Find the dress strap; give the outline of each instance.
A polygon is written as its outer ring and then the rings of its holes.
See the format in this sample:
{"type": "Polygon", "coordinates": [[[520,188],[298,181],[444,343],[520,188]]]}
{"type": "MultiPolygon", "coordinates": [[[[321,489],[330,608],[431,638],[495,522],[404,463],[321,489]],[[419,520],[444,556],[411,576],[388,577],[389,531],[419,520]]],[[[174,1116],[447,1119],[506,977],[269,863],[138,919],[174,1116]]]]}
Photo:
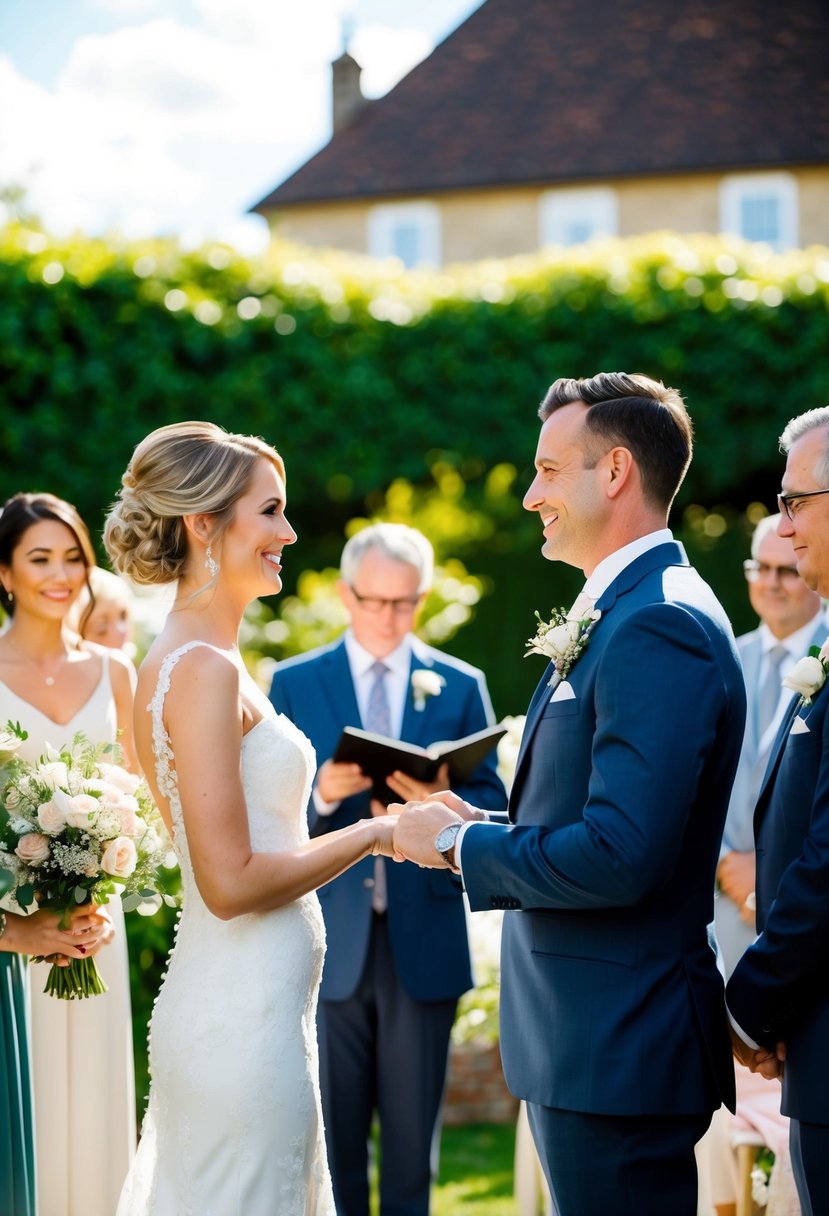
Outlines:
{"type": "Polygon", "coordinates": [[[209,646],[209,643],[198,640],[193,640],[170,652],[163,659],[160,667],[155,691],[147,709],[151,713],[153,751],[155,760],[156,780],[158,790],[169,800],[173,814],[178,800],[178,786],[172,762],[174,758],[169,737],[163,722],[163,710],[165,698],[170,686],[173,669],[183,655],[197,646],[209,646]]]}

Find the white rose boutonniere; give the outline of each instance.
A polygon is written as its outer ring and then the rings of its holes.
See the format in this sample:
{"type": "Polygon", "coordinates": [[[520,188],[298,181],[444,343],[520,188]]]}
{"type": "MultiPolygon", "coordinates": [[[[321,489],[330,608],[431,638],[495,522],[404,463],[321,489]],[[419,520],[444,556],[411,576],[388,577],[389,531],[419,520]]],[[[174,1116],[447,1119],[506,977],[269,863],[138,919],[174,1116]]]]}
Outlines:
{"type": "Polygon", "coordinates": [[[420,668],[413,671],[411,675],[411,684],[415,709],[420,712],[424,710],[427,698],[440,695],[445,682],[444,678],[436,672],[424,668],[420,668]]]}
{"type": "Polygon", "coordinates": [[[564,609],[553,609],[550,621],[543,621],[539,613],[534,613],[539,624],[535,637],[528,639],[524,657],[534,654],[540,654],[551,660],[555,667],[555,675],[563,681],[588,644],[590,632],[601,617],[601,612],[594,609],[578,620],[568,620],[564,609]]]}
{"type": "Polygon", "coordinates": [[[811,647],[808,655],[797,662],[787,676],[783,678],[782,685],[800,695],[802,705],[809,705],[825,683],[829,669],[829,643],[824,643],[823,648],[811,647]]]}

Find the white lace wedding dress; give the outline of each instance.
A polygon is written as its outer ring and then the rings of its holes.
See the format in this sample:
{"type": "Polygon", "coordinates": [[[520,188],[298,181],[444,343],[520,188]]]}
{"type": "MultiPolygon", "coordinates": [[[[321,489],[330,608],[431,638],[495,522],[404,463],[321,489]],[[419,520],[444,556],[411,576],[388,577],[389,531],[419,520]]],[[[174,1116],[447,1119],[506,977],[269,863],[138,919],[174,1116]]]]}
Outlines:
{"type": "MultiPolygon", "coordinates": [[[[280,909],[220,921],[206,909],[193,876],[169,740],[161,716],[175,663],[198,642],[192,642],[164,657],[151,706],[157,786],[169,802],[183,884],[183,905],[175,945],[150,1024],[151,1091],[137,1155],[122,1192],[116,1216],[336,1216],[322,1129],[315,1020],[318,988],[324,953],[324,924],[314,892],[280,909]]],[[[293,849],[308,839],[306,809],[316,759],[308,739],[260,694],[266,716],[242,739],[242,771],[252,847],[259,852],[293,849]]]]}

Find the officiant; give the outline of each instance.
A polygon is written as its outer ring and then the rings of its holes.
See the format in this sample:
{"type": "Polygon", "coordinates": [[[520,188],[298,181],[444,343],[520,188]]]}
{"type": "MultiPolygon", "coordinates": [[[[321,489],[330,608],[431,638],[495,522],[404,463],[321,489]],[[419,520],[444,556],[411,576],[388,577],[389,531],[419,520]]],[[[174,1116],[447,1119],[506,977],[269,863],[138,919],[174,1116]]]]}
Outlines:
{"type": "MultiPolygon", "coordinates": [[[[459,996],[472,985],[461,885],[455,875],[367,858],[319,891],[328,937],[318,1022],[324,1120],[338,1216],[369,1216],[368,1145],[373,1114],[377,1112],[380,1129],[380,1216],[426,1216],[451,1029],[459,996]]],[[[320,765],[308,812],[312,836],[345,826],[368,814],[385,814],[385,806],[370,794],[371,782],[357,765],[332,761],[343,727],[352,726],[420,745],[465,737],[492,724],[493,712],[483,672],[423,643],[413,632],[417,613],[431,585],[434,565],[432,546],[421,532],[401,524],[381,523],[366,527],[347,542],[342,554],[339,593],[351,620],[339,641],[278,665],[270,692],[272,703],[310,737],[320,765]]],[[[492,751],[458,792],[475,805],[505,808],[506,798],[492,751]]],[[[399,802],[424,798],[450,784],[446,765],[429,785],[398,771],[388,774],[387,783],[399,802]]]]}

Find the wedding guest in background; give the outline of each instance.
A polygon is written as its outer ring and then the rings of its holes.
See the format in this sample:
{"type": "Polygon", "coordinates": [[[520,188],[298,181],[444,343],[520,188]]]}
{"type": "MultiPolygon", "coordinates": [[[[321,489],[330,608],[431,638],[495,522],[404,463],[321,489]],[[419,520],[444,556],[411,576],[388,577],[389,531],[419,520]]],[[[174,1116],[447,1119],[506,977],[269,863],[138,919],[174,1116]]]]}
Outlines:
{"type": "Polygon", "coordinates": [[[529,709],[509,804],[509,823],[476,822],[482,813],[451,793],[413,805],[401,813],[394,839],[395,849],[421,864],[459,869],[473,910],[503,906],[500,1044],[508,1085],[526,1106],[557,1216],[695,1216],[697,1204],[696,1144],[722,1101],[733,1101],[734,1085],[720,975],[708,940],[718,851],[745,722],[745,693],[731,629],[721,606],[667,530],[667,515],[692,456],[691,422],[678,392],[644,376],[605,372],[587,380],[557,379],[542,402],[535,476],[523,504],[538,515],[544,557],[583,569],[586,585],[569,612],[570,625],[538,639],[541,653],[552,656],[529,709]]]}
{"type": "Polygon", "coordinates": [[[125,651],[132,659],[134,651],[132,643],[132,594],[125,580],[108,570],[95,566],[90,569],[88,580],[90,594],[84,588],[78,598],[68,619],[69,625],[85,639],[102,646],[125,651]]]}
{"type": "MultiPolygon", "coordinates": [[[[320,890],[328,944],[318,1020],[325,1129],[339,1216],[369,1216],[368,1145],[373,1114],[377,1111],[380,1128],[380,1214],[386,1216],[426,1216],[450,1035],[458,998],[472,983],[461,886],[453,877],[367,859],[320,890]]],[[[312,836],[343,827],[368,814],[385,815],[385,807],[369,797],[370,782],[357,766],[331,760],[343,728],[350,725],[422,745],[464,737],[492,723],[493,715],[483,673],[423,643],[412,633],[418,610],[433,580],[432,545],[419,531],[399,524],[381,523],[367,527],[349,540],[342,553],[339,592],[350,618],[350,627],[337,643],[279,664],[274,675],[270,700],[311,738],[320,765],[309,809],[312,836]]],[[[498,808],[506,802],[493,751],[460,794],[498,808]]],[[[387,781],[402,801],[449,787],[445,765],[432,785],[418,782],[397,771],[387,781]]]]}
{"type": "MultiPolygon", "coordinates": [[[[127,767],[136,768],[132,726],[133,668],[124,655],[88,642],[79,642],[66,626],[66,615],[85,586],[96,561],[87,529],[72,505],[49,494],[17,494],[5,503],[0,518],[0,601],[12,621],[0,640],[0,721],[17,720],[29,735],[17,754],[33,762],[50,746],[60,747],[81,730],[93,742],[121,742],[127,767]]],[[[42,992],[46,972],[36,967],[31,974],[32,1027],[31,1042],[36,1133],[38,1202],[43,1216],[112,1213],[135,1146],[135,1104],[127,948],[120,899],[106,906],[114,928],[114,941],[98,958],[99,970],[110,991],[90,999],[64,1002],[42,992]]]]}
{"type": "Polygon", "coordinates": [[[0,1211],[6,1216],[36,1216],[38,1209],[35,1194],[35,1149],[27,1007],[27,977],[23,957],[28,955],[61,956],[65,960],[94,956],[109,937],[110,925],[106,918],[87,908],[76,908],[64,930],[59,929],[60,912],[39,910],[29,915],[15,913],[4,903],[5,910],[0,910],[0,1130],[0,1211]]]}
{"type": "MultiPolygon", "coordinates": [[[[756,903],[758,938],[740,959],[728,983],[726,995],[733,1026],[734,1053],[740,1061],[767,1076],[782,1076],[782,1111],[790,1117],[790,1151],[801,1207],[805,1216],[821,1216],[829,1211],[829,1097],[823,1061],[829,1030],[829,989],[826,964],[829,925],[829,695],[825,689],[825,662],[807,658],[785,677],[802,693],[792,698],[776,737],[754,815],[757,860],[756,903]]],[[[792,543],[798,572],[808,587],[825,598],[829,593],[829,406],[807,412],[789,421],[779,442],[787,458],[781,485],[779,535],[792,543]]]]}
{"type": "MultiPolygon", "coordinates": [[[[756,936],[754,911],[755,867],[753,824],[754,810],[774,738],[792,693],[780,683],[810,646],[822,644],[829,632],[819,596],[798,575],[792,540],[778,535],[779,514],[763,518],[753,532],[750,558],[743,563],[750,602],[760,621],[759,627],[736,639],[747,692],[747,721],[741,754],[726,820],[717,875],[719,889],[715,901],[715,929],[726,978],[756,936]]],[[[736,1208],[736,1160],[729,1141],[733,1128],[754,1128],[779,1159],[787,1154],[788,1122],[780,1112],[780,1089],[736,1062],[737,1121],[723,1108],[715,1117],[699,1148],[702,1187],[719,1216],[732,1216],[736,1208]]]]}

